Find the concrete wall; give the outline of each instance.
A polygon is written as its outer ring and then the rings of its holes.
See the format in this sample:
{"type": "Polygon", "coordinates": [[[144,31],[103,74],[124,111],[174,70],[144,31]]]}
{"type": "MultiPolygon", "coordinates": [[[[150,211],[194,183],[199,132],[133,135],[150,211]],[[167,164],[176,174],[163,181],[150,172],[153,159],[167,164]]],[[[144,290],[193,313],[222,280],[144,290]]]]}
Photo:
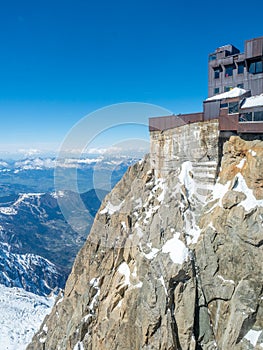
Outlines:
{"type": "Polygon", "coordinates": [[[186,161],[197,162],[209,162],[213,161],[218,162],[218,143],[219,139],[218,120],[211,120],[213,121],[202,122],[185,125],[177,128],[167,130],[162,132],[154,131],[150,133],[151,151],[150,149],[151,163],[153,167],[159,176],[165,175],[174,170],[184,162],[186,161]]]}

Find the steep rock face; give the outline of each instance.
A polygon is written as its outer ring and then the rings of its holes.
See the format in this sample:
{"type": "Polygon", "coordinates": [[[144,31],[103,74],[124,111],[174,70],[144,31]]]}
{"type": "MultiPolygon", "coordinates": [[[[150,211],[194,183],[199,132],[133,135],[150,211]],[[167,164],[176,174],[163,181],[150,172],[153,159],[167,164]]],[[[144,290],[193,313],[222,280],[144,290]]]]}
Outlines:
{"type": "MultiPolygon", "coordinates": [[[[64,296],[60,296],[50,316],[46,318],[40,330],[34,337],[28,349],[68,350],[89,349],[103,350],[110,349],[160,349],[164,350],[181,349],[261,349],[263,344],[262,271],[263,210],[262,177],[263,142],[248,143],[238,138],[232,138],[225,145],[221,171],[216,185],[207,184],[201,197],[198,176],[198,167],[193,166],[197,159],[181,159],[171,171],[163,175],[154,170],[148,158],[132,167],[109,195],[105,199],[96,217],[90,236],[78,255],[67,283],[64,296]]],[[[209,157],[208,162],[217,161],[216,157],[209,157]]]]}

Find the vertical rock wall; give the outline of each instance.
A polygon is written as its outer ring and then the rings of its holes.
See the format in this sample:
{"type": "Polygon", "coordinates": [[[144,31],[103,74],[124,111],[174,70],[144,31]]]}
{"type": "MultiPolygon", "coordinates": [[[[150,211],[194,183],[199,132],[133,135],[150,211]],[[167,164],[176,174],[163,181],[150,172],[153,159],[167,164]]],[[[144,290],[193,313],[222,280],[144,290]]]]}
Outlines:
{"type": "Polygon", "coordinates": [[[263,236],[263,141],[247,142],[238,138],[232,138],[225,145],[221,171],[215,184],[215,171],[218,161],[218,130],[215,121],[202,124],[187,125],[179,129],[151,135],[151,157],[131,167],[114,189],[105,199],[97,215],[89,238],[77,256],[63,296],[57,302],[51,314],[45,321],[27,349],[32,350],[176,350],[238,350],[263,349],[263,302],[262,289],[263,271],[262,258],[263,236]]]}

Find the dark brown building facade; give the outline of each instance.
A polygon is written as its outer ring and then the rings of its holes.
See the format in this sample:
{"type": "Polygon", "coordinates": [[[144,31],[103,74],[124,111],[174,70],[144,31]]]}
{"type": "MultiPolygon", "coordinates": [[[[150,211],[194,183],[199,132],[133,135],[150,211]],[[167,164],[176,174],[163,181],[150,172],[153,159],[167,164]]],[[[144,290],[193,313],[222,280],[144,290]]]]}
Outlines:
{"type": "Polygon", "coordinates": [[[241,53],[237,48],[232,45],[226,45],[219,48],[213,53],[209,55],[208,68],[208,97],[203,103],[203,112],[189,114],[168,116],[156,118],[150,118],[149,123],[149,127],[150,131],[158,130],[162,131],[187,124],[215,119],[219,120],[219,129],[221,132],[246,133],[263,133],[263,37],[258,38],[245,41],[245,52],[241,53]]]}

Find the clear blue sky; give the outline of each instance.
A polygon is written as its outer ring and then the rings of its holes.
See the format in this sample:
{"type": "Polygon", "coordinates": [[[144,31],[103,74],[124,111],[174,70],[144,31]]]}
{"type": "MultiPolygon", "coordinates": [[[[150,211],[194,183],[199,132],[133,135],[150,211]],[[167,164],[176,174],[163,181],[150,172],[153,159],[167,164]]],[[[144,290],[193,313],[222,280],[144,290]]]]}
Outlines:
{"type": "Polygon", "coordinates": [[[10,0],[1,2],[0,9],[0,149],[11,147],[52,147],[61,142],[66,133],[80,118],[94,110],[115,103],[136,101],[157,104],[176,113],[192,112],[202,110],[201,102],[207,95],[207,55],[219,46],[231,43],[243,50],[244,40],[263,35],[262,19],[263,3],[257,0],[251,4],[244,2],[185,1],[167,0],[124,0],[120,1],[98,0],[10,0]]]}

